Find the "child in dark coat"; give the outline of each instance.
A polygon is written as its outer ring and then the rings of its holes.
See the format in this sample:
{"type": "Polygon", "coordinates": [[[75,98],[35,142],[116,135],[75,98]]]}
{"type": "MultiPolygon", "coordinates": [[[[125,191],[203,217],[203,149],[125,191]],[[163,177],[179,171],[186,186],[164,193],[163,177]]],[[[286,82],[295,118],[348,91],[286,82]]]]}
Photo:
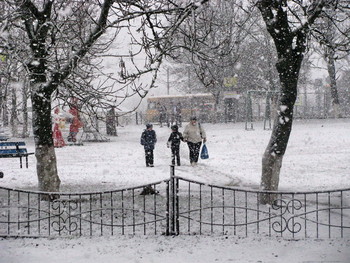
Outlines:
{"type": "Polygon", "coordinates": [[[178,131],[178,126],[176,125],[174,125],[170,128],[172,129],[172,133],[171,133],[167,143],[168,148],[171,147],[172,159],[172,165],[175,165],[175,158],[178,166],[182,165],[181,164],[180,159],[180,144],[183,139],[182,133],[178,131]]]}
{"type": "Polygon", "coordinates": [[[155,147],[155,145],[157,141],[156,133],[153,129],[153,125],[151,124],[147,124],[146,127],[141,136],[140,142],[144,147],[145,152],[146,166],[149,167],[154,167],[154,158],[153,151],[155,147]]]}

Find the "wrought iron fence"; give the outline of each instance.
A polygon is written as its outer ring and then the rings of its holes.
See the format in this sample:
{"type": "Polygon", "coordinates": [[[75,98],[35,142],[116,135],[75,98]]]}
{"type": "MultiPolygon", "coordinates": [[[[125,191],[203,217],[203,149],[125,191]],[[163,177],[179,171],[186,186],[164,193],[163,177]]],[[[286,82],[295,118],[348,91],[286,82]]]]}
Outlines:
{"type": "Polygon", "coordinates": [[[140,234],[146,235],[211,234],[236,235],[245,237],[254,235],[273,236],[279,236],[292,239],[309,238],[350,238],[350,189],[310,192],[268,192],[248,190],[206,184],[175,176],[175,171],[172,165],[170,179],[148,185],[118,190],[92,193],[48,193],[18,190],[0,187],[0,236],[6,237],[13,236],[43,237],[52,236],[88,236],[140,234]],[[274,195],[275,201],[270,205],[263,205],[260,201],[260,194],[274,195]],[[142,195],[143,190],[151,187],[156,194],[150,195],[142,195]],[[47,198],[51,196],[59,197],[55,199],[47,198]]]}
{"type": "Polygon", "coordinates": [[[255,191],[211,185],[200,183],[183,178],[175,177],[176,198],[177,216],[175,221],[177,233],[184,234],[207,234],[220,233],[226,235],[237,235],[246,237],[256,233],[266,236],[279,236],[292,239],[309,238],[323,238],[350,237],[350,189],[312,192],[273,192],[255,191]],[[261,194],[274,195],[275,201],[270,205],[261,204],[260,199],[261,194]]]}
{"type": "Polygon", "coordinates": [[[151,187],[157,191],[162,192],[166,192],[168,182],[159,182],[151,185],[118,190],[92,193],[48,193],[17,190],[6,188],[0,188],[0,236],[30,236],[35,237],[44,236],[84,236],[130,234],[159,234],[166,229],[167,213],[167,196],[162,194],[149,196],[140,194],[144,188],[151,187]],[[56,199],[47,198],[51,196],[60,197],[56,199]]]}

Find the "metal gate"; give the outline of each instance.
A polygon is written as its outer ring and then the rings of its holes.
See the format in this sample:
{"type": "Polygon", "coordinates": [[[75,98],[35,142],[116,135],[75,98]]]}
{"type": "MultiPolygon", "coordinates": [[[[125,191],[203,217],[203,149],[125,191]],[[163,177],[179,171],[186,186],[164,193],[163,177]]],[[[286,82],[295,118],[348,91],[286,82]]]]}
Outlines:
{"type": "Polygon", "coordinates": [[[176,195],[175,206],[176,215],[174,222],[176,234],[212,234],[235,235],[246,237],[254,235],[270,236],[278,236],[290,239],[313,238],[350,238],[350,189],[312,192],[277,192],[255,191],[204,184],[175,176],[174,181],[176,195]],[[259,198],[262,194],[274,195],[275,201],[270,205],[262,205],[259,198]]]}
{"type": "Polygon", "coordinates": [[[116,235],[147,235],[212,234],[235,235],[244,237],[257,235],[268,236],[279,236],[290,239],[311,238],[350,238],[350,189],[310,192],[275,192],[257,191],[211,185],[175,176],[175,170],[172,165],[170,179],[147,185],[117,190],[91,193],[50,193],[27,191],[0,187],[0,236],[5,237],[93,236],[116,235]],[[272,205],[261,205],[260,200],[260,194],[270,194],[277,197],[272,205]],[[142,191],[150,186],[155,193],[151,195],[141,195],[142,191]]]}

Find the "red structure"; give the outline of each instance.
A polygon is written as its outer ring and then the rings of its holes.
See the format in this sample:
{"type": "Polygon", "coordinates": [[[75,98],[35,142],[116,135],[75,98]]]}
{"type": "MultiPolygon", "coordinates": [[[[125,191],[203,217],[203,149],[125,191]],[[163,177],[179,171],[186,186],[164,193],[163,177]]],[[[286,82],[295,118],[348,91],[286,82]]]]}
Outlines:
{"type": "Polygon", "coordinates": [[[53,137],[54,143],[54,147],[63,147],[66,145],[62,135],[61,129],[63,126],[65,122],[65,119],[59,116],[59,108],[55,108],[54,113],[55,114],[54,118],[53,137]]]}

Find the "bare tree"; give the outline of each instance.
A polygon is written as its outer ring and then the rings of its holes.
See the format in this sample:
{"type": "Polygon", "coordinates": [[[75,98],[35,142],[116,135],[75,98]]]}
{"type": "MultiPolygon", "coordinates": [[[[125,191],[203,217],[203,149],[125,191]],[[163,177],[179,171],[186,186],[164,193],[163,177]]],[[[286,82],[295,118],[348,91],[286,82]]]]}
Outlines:
{"type": "Polygon", "coordinates": [[[28,111],[27,107],[28,95],[28,85],[26,85],[27,80],[23,65],[25,54],[25,44],[23,40],[24,34],[22,31],[18,30],[10,32],[9,28],[11,24],[11,20],[7,19],[10,17],[11,9],[7,3],[1,1],[0,6],[2,11],[0,14],[0,38],[1,41],[0,52],[2,56],[2,60],[0,64],[2,75],[0,81],[0,103],[2,111],[3,122],[4,126],[11,125],[12,135],[15,136],[28,137],[28,111]],[[19,124],[22,124],[22,132],[18,131],[19,124]],[[10,118],[10,122],[8,122],[8,115],[10,118]],[[10,109],[10,114],[8,114],[8,109],[10,109]],[[11,100],[7,99],[11,96],[11,100]]]}
{"type": "MultiPolygon", "coordinates": [[[[274,0],[259,0],[256,3],[261,13],[266,25],[267,29],[274,41],[278,56],[278,61],[276,65],[280,80],[281,86],[280,95],[278,105],[278,113],[275,119],[273,129],[270,140],[263,156],[262,165],[262,169],[261,186],[262,190],[278,190],[279,176],[283,158],[287,147],[292,128],[294,106],[297,96],[297,85],[301,66],[307,46],[307,41],[309,37],[316,20],[324,14],[325,7],[332,2],[338,4],[342,1],[332,1],[324,0],[312,1],[305,3],[298,1],[274,0]]],[[[272,203],[275,197],[263,194],[261,198],[261,203],[272,203]]]]}
{"type": "MultiPolygon", "coordinates": [[[[136,83],[144,73],[156,73],[162,60],[163,56],[167,54],[171,45],[174,32],[192,11],[200,7],[207,0],[186,2],[182,1],[178,3],[166,0],[153,2],[141,0],[137,1],[91,0],[84,1],[66,0],[5,0],[5,5],[9,12],[4,22],[9,23],[8,32],[22,30],[25,34],[24,42],[26,46],[25,51],[25,67],[28,75],[33,114],[33,130],[35,142],[35,155],[37,159],[37,172],[39,184],[39,191],[58,192],[60,187],[60,179],[57,172],[56,156],[53,145],[51,126],[51,105],[52,95],[60,89],[70,88],[73,80],[72,76],[84,78],[87,73],[81,74],[86,69],[84,61],[92,59],[100,45],[109,44],[118,36],[122,28],[129,28],[137,23],[137,28],[133,32],[135,44],[140,44],[139,53],[145,55],[146,59],[142,68],[135,63],[134,71],[127,72],[119,82],[139,96],[145,96],[154,82],[156,74],[149,85],[136,83]],[[81,28],[74,27],[78,23],[84,23],[85,27],[81,28]]],[[[86,92],[91,85],[85,85],[82,91],[86,92]]],[[[131,62],[135,54],[131,54],[131,62]]],[[[113,87],[114,83],[108,86],[113,87]]],[[[8,48],[12,43],[8,43],[8,48]]],[[[99,93],[95,90],[95,94],[99,93]]]]}
{"type": "Polygon", "coordinates": [[[216,106],[224,89],[224,80],[237,76],[237,62],[241,53],[242,46],[242,42],[248,35],[245,29],[247,21],[246,17],[242,17],[239,12],[240,6],[237,1],[216,1],[207,5],[197,12],[193,12],[187,22],[183,24],[177,34],[175,44],[178,48],[173,50],[171,56],[174,62],[177,63],[182,70],[178,70],[178,76],[184,76],[188,79],[196,78],[201,83],[201,87],[197,84],[195,88],[193,82],[189,83],[184,79],[182,89],[187,92],[202,91],[212,93],[216,99],[216,106]]]}
{"type": "Polygon", "coordinates": [[[333,112],[335,117],[340,117],[341,115],[339,109],[340,104],[337,86],[337,62],[339,62],[347,56],[350,49],[350,36],[349,27],[350,10],[341,12],[337,12],[338,4],[336,3],[331,3],[326,6],[326,13],[321,20],[316,23],[317,26],[313,32],[313,35],[319,44],[320,48],[315,47],[315,51],[322,56],[325,61],[326,61],[330,84],[330,91],[332,99],[333,112]]]}

